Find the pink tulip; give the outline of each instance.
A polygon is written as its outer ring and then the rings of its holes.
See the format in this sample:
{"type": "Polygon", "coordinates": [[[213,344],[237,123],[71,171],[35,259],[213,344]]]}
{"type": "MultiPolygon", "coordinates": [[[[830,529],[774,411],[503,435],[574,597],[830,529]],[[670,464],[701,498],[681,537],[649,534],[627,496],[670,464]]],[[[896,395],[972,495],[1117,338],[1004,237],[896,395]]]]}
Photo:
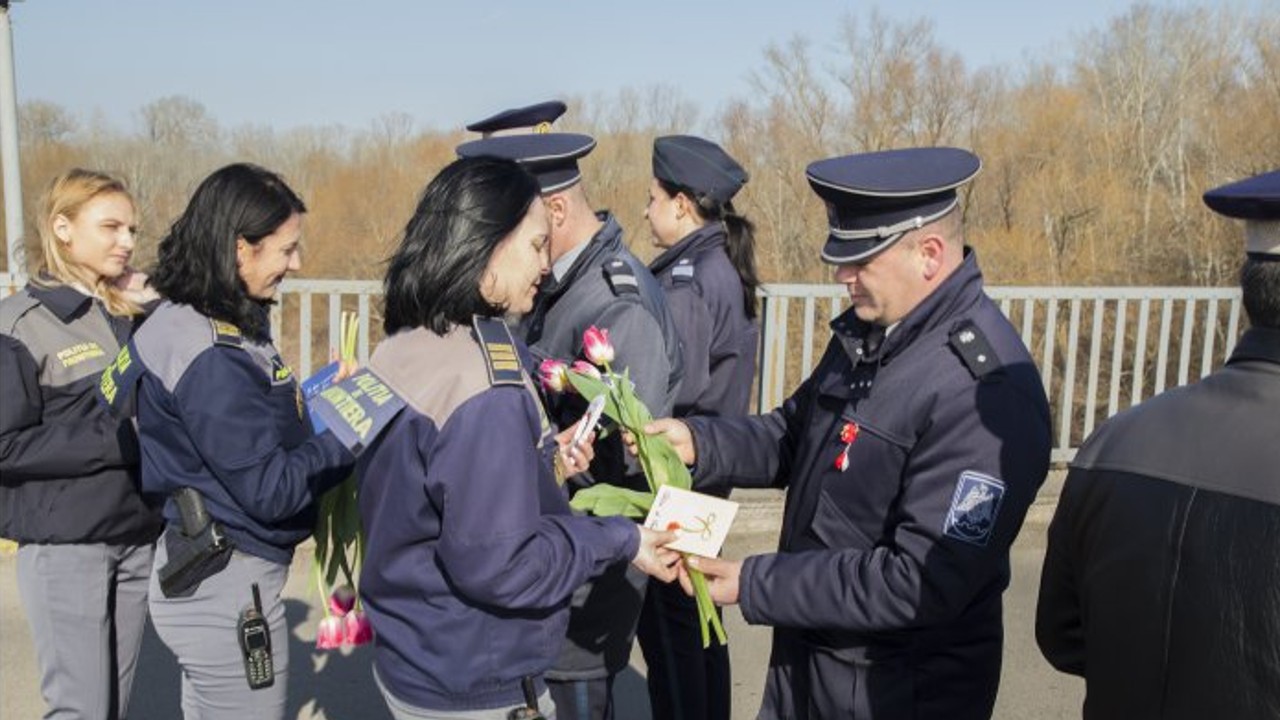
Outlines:
{"type": "Polygon", "coordinates": [[[351,587],[343,585],[335,589],[329,598],[329,606],[331,613],[340,617],[345,615],[354,607],[356,596],[351,587]]]}
{"type": "Polygon", "coordinates": [[[603,330],[591,325],[585,332],[583,339],[584,352],[587,358],[594,364],[602,366],[612,362],[615,356],[614,349],[608,338],[608,330],[603,330]]]}
{"type": "Polygon", "coordinates": [[[571,387],[568,376],[568,367],[564,362],[553,359],[545,359],[539,366],[540,381],[545,389],[555,392],[563,392],[571,387]]]}
{"type": "Polygon", "coordinates": [[[597,380],[602,380],[602,376],[599,370],[593,365],[585,361],[577,360],[571,364],[570,370],[581,375],[589,376],[597,380]]]}
{"type": "Polygon", "coordinates": [[[345,629],[345,640],[348,645],[356,646],[368,643],[373,639],[373,629],[365,613],[360,610],[353,610],[344,617],[345,629]]]}
{"type": "Polygon", "coordinates": [[[322,619],[319,624],[316,637],[316,648],[322,650],[333,649],[341,647],[345,639],[345,630],[342,618],[337,616],[329,616],[322,619]]]}

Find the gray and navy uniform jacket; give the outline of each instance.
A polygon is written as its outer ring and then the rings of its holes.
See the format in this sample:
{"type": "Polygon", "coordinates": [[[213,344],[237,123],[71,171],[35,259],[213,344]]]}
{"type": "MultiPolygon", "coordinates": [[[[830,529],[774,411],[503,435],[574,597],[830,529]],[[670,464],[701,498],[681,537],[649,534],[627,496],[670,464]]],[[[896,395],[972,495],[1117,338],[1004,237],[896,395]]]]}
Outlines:
{"type": "Polygon", "coordinates": [[[1245,332],[1224,367],[1195,384],[1168,391],[1109,419],[1085,442],[1073,460],[1049,532],[1036,619],[1037,640],[1046,658],[1059,670],[1085,677],[1087,690],[1082,716],[1089,719],[1280,718],[1280,555],[1275,548],[1280,529],[1280,413],[1280,329],[1254,327],[1245,332]]]}
{"type": "Polygon", "coordinates": [[[360,591],[375,632],[375,668],[381,684],[397,699],[422,709],[457,711],[517,705],[523,701],[520,678],[532,676],[541,694],[543,678],[564,640],[571,594],[589,578],[615,563],[628,561],[638,550],[639,532],[629,519],[574,517],[551,466],[557,442],[533,385],[521,366],[520,352],[502,320],[477,318],[473,327],[455,326],[443,337],[423,328],[400,331],[377,346],[368,368],[407,404],[359,457],[359,506],[367,540],[360,591]]]}
{"type": "Polygon", "coordinates": [[[1016,331],[985,293],[975,256],[969,249],[961,266],[887,334],[857,319],[852,308],[832,321],[833,337],[813,374],[772,414],[747,418],[688,418],[697,448],[696,485],[731,477],[737,485],[788,489],[778,553],[746,558],[741,569],[739,606],[748,623],[772,625],[775,631],[761,718],[988,719],[996,696],[1002,653],[1002,593],[1009,581],[1009,549],[1048,467],[1051,444],[1049,411],[1041,379],[1016,331]]]}
{"type": "MultiPolygon", "coordinates": [[[[604,225],[584,246],[563,277],[547,276],[532,309],[520,329],[535,358],[583,359],[583,333],[592,326],[607,330],[615,352],[614,371],[628,370],[637,395],[656,418],[671,415],[683,372],[678,333],[658,283],[649,269],[624,246],[622,229],[610,213],[598,214],[604,225]]],[[[646,575],[623,563],[575,593],[567,643],[549,678],[566,681],[604,678],[627,667],[647,579],[646,575]]],[[[619,433],[595,442],[595,455],[589,471],[569,478],[569,490],[600,482],[646,491],[649,486],[637,461],[624,452],[619,433]]],[[[572,392],[546,397],[552,421],[562,429],[578,421],[587,406],[583,399],[572,392]]]]}
{"type": "Polygon", "coordinates": [[[682,344],[683,376],[673,410],[674,418],[695,415],[730,416],[747,414],[755,375],[755,364],[759,343],[759,324],[747,315],[742,292],[742,282],[725,249],[726,233],[722,223],[714,221],[695,231],[661,254],[648,266],[661,285],[682,344]]]}
{"type": "Polygon", "coordinates": [[[102,302],[66,285],[30,285],[0,302],[0,536],[24,543],[98,543],[144,545],[154,541],[161,527],[159,515],[144,498],[139,488],[137,439],[130,422],[113,417],[95,400],[99,377],[143,317],[131,318],[109,315],[102,302]]]}
{"type": "MultiPolygon", "coordinates": [[[[119,414],[135,411],[141,451],[142,488],[167,498],[179,488],[192,487],[202,494],[209,515],[221,528],[237,550],[277,563],[289,564],[295,546],[312,533],[315,517],[314,503],[325,491],[349,475],[355,459],[329,431],[314,435],[295,377],[268,339],[247,337],[235,325],[211,319],[187,305],[164,302],[103,374],[100,393],[119,414]]],[[[169,499],[164,506],[165,519],[174,527],[182,525],[175,502],[169,499]]]]}

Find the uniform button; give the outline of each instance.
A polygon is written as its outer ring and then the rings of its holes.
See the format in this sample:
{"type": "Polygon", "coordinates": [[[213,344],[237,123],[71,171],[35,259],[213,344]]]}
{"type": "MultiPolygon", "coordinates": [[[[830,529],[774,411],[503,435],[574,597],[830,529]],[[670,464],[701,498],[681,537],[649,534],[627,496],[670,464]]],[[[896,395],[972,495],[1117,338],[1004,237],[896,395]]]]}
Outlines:
{"type": "Polygon", "coordinates": [[[979,354],[977,357],[978,362],[983,363],[987,362],[986,361],[986,356],[983,354],[979,354]]]}

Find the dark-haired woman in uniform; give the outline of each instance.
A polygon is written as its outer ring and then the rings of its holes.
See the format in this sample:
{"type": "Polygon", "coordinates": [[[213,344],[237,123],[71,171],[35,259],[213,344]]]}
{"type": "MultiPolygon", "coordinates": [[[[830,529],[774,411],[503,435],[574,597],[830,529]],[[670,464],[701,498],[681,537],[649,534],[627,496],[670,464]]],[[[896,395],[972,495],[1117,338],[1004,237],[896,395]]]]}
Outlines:
{"type": "Polygon", "coordinates": [[[543,677],[563,645],[573,591],[615,563],[629,560],[641,570],[670,581],[678,555],[658,547],[675,539],[674,533],[657,533],[620,517],[596,518],[571,515],[563,483],[567,474],[583,471],[590,459],[569,446],[570,429],[556,436],[521,360],[528,352],[509,332],[503,316],[528,313],[549,263],[549,220],[536,180],[512,160],[476,157],[454,161],[429,182],[390,262],[384,289],[386,338],[372,355],[368,369],[404,400],[404,408],[360,457],[360,512],[366,532],[366,556],[359,588],[375,631],[374,671],[387,704],[396,720],[505,720],[532,695],[547,719],[556,715],[543,677]]]}
{"type": "Polygon", "coordinates": [[[143,489],[165,496],[166,529],[156,549],[149,601],[156,632],[182,666],[182,706],[186,720],[280,720],[285,712],[290,639],[281,595],[295,546],[312,534],[315,500],[349,474],[355,459],[329,430],[314,435],[295,378],[271,341],[269,312],[284,276],[301,268],[300,249],[305,204],[278,175],[256,165],[234,164],[215,171],[198,186],[185,210],[160,243],[158,264],[150,280],[165,299],[103,378],[102,393],[116,407],[135,396],[143,489]],[[209,553],[199,568],[181,563],[180,556],[211,550],[207,532],[188,537],[178,496],[189,499],[193,490],[231,550],[209,553]],[[268,684],[264,664],[253,663],[253,687],[243,645],[261,650],[267,635],[274,679],[268,684]],[[268,628],[250,635],[241,621],[258,602],[268,628]]]}
{"type": "MultiPolygon", "coordinates": [[[[757,280],[752,222],[738,213],[731,200],[749,179],[745,170],[717,144],[698,137],[677,135],[656,138],[653,151],[653,174],[646,213],[655,244],[665,251],[649,265],[663,288],[682,343],[685,374],[674,408],[673,417],[747,415],[759,341],[755,296],[757,280]]],[[[728,649],[719,644],[703,649],[695,604],[678,586],[651,582],[637,634],[648,666],[648,684],[654,717],[689,720],[728,720],[730,713],[730,677],[728,649]]]]}

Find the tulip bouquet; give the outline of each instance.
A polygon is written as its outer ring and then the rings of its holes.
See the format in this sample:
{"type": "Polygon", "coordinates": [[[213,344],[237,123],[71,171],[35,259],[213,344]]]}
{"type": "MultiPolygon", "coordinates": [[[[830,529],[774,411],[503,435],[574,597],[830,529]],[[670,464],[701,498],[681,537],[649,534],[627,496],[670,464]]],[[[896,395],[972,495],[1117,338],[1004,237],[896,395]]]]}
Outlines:
{"type": "MultiPolygon", "coordinates": [[[[346,480],[323,495],[319,500],[317,522],[313,535],[315,542],[313,577],[323,603],[325,617],[321,620],[317,633],[316,643],[318,650],[365,644],[372,639],[372,628],[362,609],[358,593],[358,577],[364,553],[364,538],[357,503],[357,478],[354,472],[346,480]],[[335,586],[340,574],[344,582],[335,586]]],[[[358,315],[344,312],[341,319],[340,342],[340,357],[343,362],[355,363],[358,315]]]]}
{"type": "MultiPolygon", "coordinates": [[[[691,475],[668,440],[660,435],[648,436],[643,428],[653,420],[650,412],[636,396],[627,371],[617,375],[611,367],[615,354],[607,331],[591,326],[583,335],[584,354],[590,362],[575,361],[570,365],[554,359],[543,360],[539,370],[543,387],[554,392],[575,391],[590,401],[599,396],[605,396],[604,414],[634,437],[636,445],[636,453],[649,487],[648,493],[605,484],[599,484],[579,490],[570,502],[574,509],[598,516],[620,515],[638,519],[646,517],[659,487],[666,485],[688,490],[692,484],[691,475]]],[[[712,633],[721,645],[726,643],[725,631],[711,599],[705,575],[685,564],[693,587],[699,618],[703,647],[709,647],[712,633]]]]}

